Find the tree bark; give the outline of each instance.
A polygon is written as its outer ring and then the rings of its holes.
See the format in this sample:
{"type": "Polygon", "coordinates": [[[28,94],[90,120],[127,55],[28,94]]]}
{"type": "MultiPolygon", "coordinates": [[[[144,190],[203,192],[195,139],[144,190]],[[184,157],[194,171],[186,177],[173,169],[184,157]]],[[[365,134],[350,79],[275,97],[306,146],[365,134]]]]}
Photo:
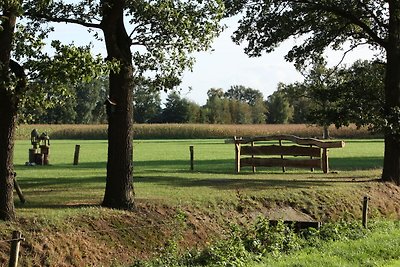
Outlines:
{"type": "Polygon", "coordinates": [[[102,205],[106,207],[121,209],[134,209],[134,205],[132,175],[133,133],[132,129],[133,123],[133,70],[131,48],[131,40],[126,31],[123,20],[124,16],[123,12],[125,4],[125,0],[102,0],[103,18],[101,24],[105,39],[108,56],[108,60],[117,60],[120,65],[120,71],[117,73],[111,72],[109,77],[110,87],[108,104],[113,103],[108,113],[108,157],[107,168],[106,189],[102,205]]]}
{"type": "Polygon", "coordinates": [[[329,126],[330,125],[323,125],[323,139],[330,139],[329,126]]]}
{"type": "Polygon", "coordinates": [[[13,197],[14,179],[13,153],[14,149],[14,137],[16,125],[17,107],[17,102],[15,96],[15,89],[12,88],[11,84],[10,69],[12,42],[16,20],[16,16],[11,12],[6,11],[2,16],[7,17],[2,24],[3,29],[0,33],[0,89],[0,173],[0,220],[15,220],[15,213],[13,197]]]}
{"type": "MultiPolygon", "coordinates": [[[[400,108],[400,78],[399,74],[400,66],[400,1],[389,1],[389,10],[390,14],[389,29],[389,37],[386,49],[387,59],[385,83],[385,112],[390,124],[391,122],[395,125],[399,125],[400,122],[391,120],[391,115],[396,108],[400,108]]],[[[390,130],[385,130],[385,142],[384,163],[382,176],[382,180],[395,182],[398,185],[400,185],[400,135],[390,130]]],[[[399,132],[400,128],[396,130],[399,132]]]]}

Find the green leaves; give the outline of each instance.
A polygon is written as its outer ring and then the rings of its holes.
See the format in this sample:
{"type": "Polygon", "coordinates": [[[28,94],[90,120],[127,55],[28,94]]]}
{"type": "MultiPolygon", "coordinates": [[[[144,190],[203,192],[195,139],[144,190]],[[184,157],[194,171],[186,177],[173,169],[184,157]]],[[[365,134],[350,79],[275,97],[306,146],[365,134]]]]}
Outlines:
{"type": "Polygon", "coordinates": [[[313,66],[305,75],[305,81],[287,85],[281,85],[281,89],[289,100],[294,109],[294,115],[301,113],[306,116],[307,122],[316,123],[320,125],[326,125],[335,124],[336,127],[347,126],[351,123],[355,123],[358,127],[365,126],[369,126],[377,131],[383,131],[385,123],[381,118],[386,118],[393,117],[395,122],[397,118],[394,113],[390,116],[383,114],[385,65],[380,62],[358,61],[349,67],[344,67],[337,69],[330,69],[322,62],[313,66]]]}
{"type": "Polygon", "coordinates": [[[198,1],[192,0],[188,1],[172,0],[165,1],[157,0],[151,1],[129,1],[127,4],[127,10],[133,30],[130,35],[132,39],[132,44],[141,47],[134,52],[133,60],[139,73],[147,83],[151,83],[160,90],[164,90],[172,88],[176,86],[180,83],[180,77],[185,69],[191,69],[194,62],[191,53],[208,49],[211,45],[213,38],[217,36],[222,28],[219,22],[222,18],[223,14],[223,6],[222,2],[218,0],[208,1],[198,1]]]}
{"type": "Polygon", "coordinates": [[[119,65],[114,62],[106,63],[100,55],[93,56],[91,53],[91,45],[85,46],[64,45],[59,41],[52,41],[51,45],[55,51],[53,56],[43,55],[38,62],[35,62],[32,66],[34,70],[40,73],[40,76],[48,82],[56,83],[60,84],[65,83],[74,84],[82,82],[89,82],[94,78],[105,75],[111,70],[117,70],[119,65]]]}
{"type": "MultiPolygon", "coordinates": [[[[223,28],[219,23],[224,14],[224,6],[221,0],[204,1],[200,0],[171,0],[163,1],[159,0],[143,1],[136,1],[130,0],[124,2],[122,7],[126,15],[126,27],[133,46],[133,62],[135,66],[137,81],[146,86],[157,87],[159,91],[173,88],[179,84],[183,71],[192,67],[194,62],[192,53],[209,49],[213,40],[223,28]]],[[[91,29],[106,27],[100,23],[105,15],[104,11],[109,1],[82,0],[78,3],[68,4],[58,1],[53,1],[49,7],[39,8],[33,5],[29,8],[30,17],[44,18],[51,21],[61,21],[80,24],[91,29]]],[[[100,37],[95,32],[96,38],[100,37]]]]}
{"type": "Polygon", "coordinates": [[[238,29],[234,33],[233,40],[237,43],[246,43],[245,52],[251,56],[259,56],[264,52],[271,52],[282,42],[290,38],[301,40],[287,54],[286,59],[303,65],[305,60],[319,55],[328,47],[339,50],[346,41],[350,41],[353,47],[366,43],[376,46],[383,46],[388,36],[388,7],[384,0],[374,1],[370,0],[359,3],[360,1],[336,0],[301,1],[287,0],[283,1],[277,0],[262,1],[258,0],[251,1],[227,1],[230,10],[242,10],[245,15],[240,21],[238,29]]]}

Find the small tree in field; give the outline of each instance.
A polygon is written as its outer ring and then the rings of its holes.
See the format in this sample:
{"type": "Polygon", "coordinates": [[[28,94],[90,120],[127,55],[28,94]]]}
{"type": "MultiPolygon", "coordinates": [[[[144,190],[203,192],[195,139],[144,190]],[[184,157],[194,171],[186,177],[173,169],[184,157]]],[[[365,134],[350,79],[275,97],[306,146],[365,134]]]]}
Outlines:
{"type": "Polygon", "coordinates": [[[291,84],[286,84],[281,86],[282,90],[290,102],[294,109],[294,114],[302,113],[306,122],[311,123],[328,126],[333,124],[338,128],[342,126],[347,126],[351,123],[355,123],[358,127],[367,126],[374,131],[381,131],[384,124],[381,120],[383,99],[385,65],[380,62],[357,61],[349,67],[333,68],[327,68],[318,64],[314,64],[308,72],[304,74],[305,80],[291,84]]]}
{"type": "MultiPolygon", "coordinates": [[[[266,101],[267,111],[267,123],[278,124],[285,124],[291,122],[291,121],[293,114],[293,109],[290,105],[288,100],[286,99],[284,94],[280,88],[276,91],[271,95],[270,95],[266,101]]],[[[279,87],[281,86],[280,84],[279,87]]]]}

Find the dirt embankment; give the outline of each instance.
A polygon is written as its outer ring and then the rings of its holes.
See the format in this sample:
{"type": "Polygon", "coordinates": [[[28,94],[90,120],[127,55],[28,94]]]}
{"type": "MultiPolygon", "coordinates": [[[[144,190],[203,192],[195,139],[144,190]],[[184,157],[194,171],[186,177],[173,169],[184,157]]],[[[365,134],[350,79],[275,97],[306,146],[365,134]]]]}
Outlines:
{"type": "MultiPolygon", "coordinates": [[[[170,244],[178,244],[182,249],[195,248],[200,248],[216,239],[221,238],[227,233],[229,223],[246,224],[261,214],[273,219],[302,220],[336,220],[342,218],[360,219],[361,213],[361,201],[355,203],[353,199],[362,199],[362,195],[367,195],[371,198],[370,207],[370,214],[372,218],[383,217],[394,219],[400,218],[400,188],[392,184],[376,182],[371,182],[358,190],[349,192],[348,197],[342,195],[334,197],[322,194],[306,195],[304,199],[297,202],[275,202],[269,199],[242,198],[236,203],[223,203],[208,207],[197,207],[187,206],[173,207],[139,200],[137,210],[132,212],[115,211],[94,207],[98,212],[94,215],[88,215],[83,212],[78,216],[68,217],[64,220],[56,222],[34,218],[28,219],[21,218],[15,223],[5,225],[11,229],[21,229],[26,239],[22,244],[20,262],[22,266],[109,266],[115,264],[130,265],[137,259],[149,258],[161,253],[170,244]],[[337,205],[326,205],[328,199],[337,205]]],[[[9,244],[0,242],[0,266],[7,265],[9,244]]],[[[10,238],[3,233],[2,240],[10,238]]]]}

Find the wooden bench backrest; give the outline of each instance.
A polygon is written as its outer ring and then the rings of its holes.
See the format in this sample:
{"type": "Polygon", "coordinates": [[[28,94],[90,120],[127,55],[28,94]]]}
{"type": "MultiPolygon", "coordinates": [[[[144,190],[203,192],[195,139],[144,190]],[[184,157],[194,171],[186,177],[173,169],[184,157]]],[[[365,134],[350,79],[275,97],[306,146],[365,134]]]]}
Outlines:
{"type": "Polygon", "coordinates": [[[236,169],[238,173],[240,170],[240,166],[252,166],[254,171],[256,166],[272,167],[275,166],[282,166],[283,171],[285,167],[299,167],[322,168],[324,172],[327,172],[329,168],[328,163],[328,148],[337,148],[344,147],[344,141],[323,141],[312,138],[302,138],[291,135],[273,135],[269,136],[248,138],[239,138],[234,137],[234,141],[236,149],[236,169]],[[262,141],[279,141],[279,145],[261,145],[255,146],[254,143],[262,141]],[[293,157],[304,156],[309,157],[309,159],[287,159],[283,156],[295,156],[293,157]],[[297,145],[282,145],[282,141],[291,141],[297,145]],[[279,156],[282,158],[260,158],[254,156],[279,156]],[[243,155],[252,157],[250,158],[239,158],[243,155]],[[240,146],[243,144],[249,144],[251,145],[240,146]]]}
{"type": "Polygon", "coordinates": [[[311,146],[309,145],[315,146],[321,148],[340,148],[344,147],[344,142],[342,141],[332,141],[328,140],[328,141],[316,139],[314,138],[302,138],[292,135],[272,135],[270,136],[257,137],[247,138],[239,138],[234,137],[234,142],[237,144],[249,144],[253,142],[268,141],[274,141],[278,140],[287,141],[291,141],[296,144],[306,146],[311,146]]]}
{"type": "Polygon", "coordinates": [[[241,155],[283,155],[300,156],[321,157],[321,148],[315,147],[293,146],[266,145],[268,146],[241,146],[241,155]]]}

